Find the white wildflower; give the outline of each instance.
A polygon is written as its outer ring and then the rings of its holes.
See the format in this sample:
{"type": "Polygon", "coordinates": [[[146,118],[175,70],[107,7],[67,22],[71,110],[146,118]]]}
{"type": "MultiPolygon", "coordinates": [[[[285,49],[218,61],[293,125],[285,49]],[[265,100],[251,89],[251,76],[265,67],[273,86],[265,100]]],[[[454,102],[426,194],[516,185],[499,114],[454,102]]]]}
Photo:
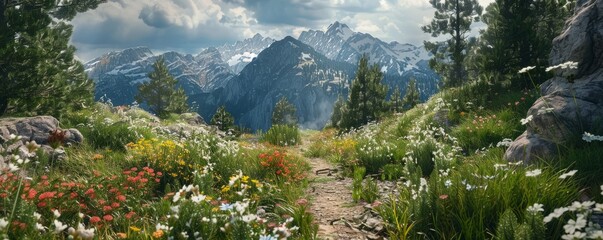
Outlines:
{"type": "Polygon", "coordinates": [[[198,203],[206,199],[206,196],[201,194],[202,195],[195,195],[191,197],[191,201],[195,202],[193,203],[198,203]]]}
{"type": "Polygon", "coordinates": [[[528,207],[527,210],[527,211],[535,214],[536,213],[540,212],[544,212],[543,206],[545,205],[542,204],[537,203],[533,204],[534,205],[528,207]]]}
{"type": "Polygon", "coordinates": [[[38,231],[40,231],[44,232],[46,228],[41,224],[40,223],[36,223],[35,226],[38,231]]]}
{"type": "Polygon", "coordinates": [[[566,234],[562,236],[562,239],[566,240],[583,239],[586,237],[586,233],[580,232],[581,231],[577,231],[571,234],[566,234]]]}
{"type": "Polygon", "coordinates": [[[544,70],[547,72],[558,69],[576,69],[578,68],[578,64],[577,62],[569,61],[568,62],[562,63],[554,66],[548,67],[544,70]]]}
{"type": "Polygon", "coordinates": [[[583,140],[587,142],[598,141],[603,141],[603,136],[599,136],[591,134],[592,133],[584,132],[582,138],[583,140]]]}
{"type": "Polygon", "coordinates": [[[498,142],[496,146],[499,147],[509,147],[513,141],[512,139],[508,138],[504,138],[502,141],[498,142]]]}
{"type": "Polygon", "coordinates": [[[55,228],[53,232],[56,234],[60,234],[63,231],[68,227],[67,225],[57,220],[54,220],[54,224],[55,228]]]}
{"type": "Polygon", "coordinates": [[[558,208],[554,210],[554,211],[544,218],[544,223],[548,223],[549,222],[553,219],[555,218],[559,218],[561,216],[567,211],[570,210],[566,207],[561,207],[563,208],[558,208]]]}
{"type": "Polygon", "coordinates": [[[578,171],[576,170],[572,170],[568,172],[563,174],[558,178],[563,179],[565,179],[574,175],[576,175],[574,174],[578,171]]]}
{"type": "Polygon", "coordinates": [[[249,215],[244,215],[242,216],[242,220],[247,223],[248,223],[255,220],[256,218],[257,220],[257,216],[254,214],[247,214],[249,215]]]}
{"type": "Polygon", "coordinates": [[[570,207],[569,205],[568,209],[571,211],[583,211],[588,210],[596,203],[593,201],[588,201],[582,202],[574,201],[570,207]]]}
{"type": "Polygon", "coordinates": [[[53,213],[56,218],[59,218],[61,215],[59,211],[55,209],[54,211],[53,209],[53,213]]]}
{"type": "Polygon", "coordinates": [[[603,239],[603,230],[597,230],[589,232],[588,238],[591,239],[603,239]]]}
{"type": "Polygon", "coordinates": [[[527,66],[529,67],[525,67],[523,68],[518,71],[519,74],[525,73],[533,69],[535,69],[535,66],[527,66]]]}
{"type": "Polygon", "coordinates": [[[550,107],[552,108],[542,108],[538,110],[537,115],[540,115],[550,113],[554,111],[554,108],[550,107]]]}
{"type": "Polygon", "coordinates": [[[542,172],[542,170],[540,169],[534,169],[536,170],[528,171],[527,171],[525,175],[528,177],[535,177],[541,174],[542,172]]]}
{"type": "Polygon", "coordinates": [[[529,122],[533,120],[533,115],[530,115],[525,118],[520,120],[520,121],[522,125],[526,125],[529,122]]]}
{"type": "Polygon", "coordinates": [[[566,233],[569,234],[573,234],[578,230],[582,229],[587,226],[587,221],[584,215],[578,215],[576,220],[572,219],[570,219],[564,227],[566,233]]]}
{"type": "Polygon", "coordinates": [[[0,231],[4,230],[8,225],[8,221],[4,218],[0,218],[0,231]]]}

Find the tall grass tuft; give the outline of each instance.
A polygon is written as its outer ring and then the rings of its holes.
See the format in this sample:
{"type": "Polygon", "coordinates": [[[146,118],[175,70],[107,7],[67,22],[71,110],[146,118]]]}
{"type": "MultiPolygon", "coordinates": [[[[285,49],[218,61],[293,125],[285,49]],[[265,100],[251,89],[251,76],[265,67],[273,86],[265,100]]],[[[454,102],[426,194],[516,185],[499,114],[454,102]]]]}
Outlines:
{"type": "Polygon", "coordinates": [[[299,144],[301,140],[299,129],[295,126],[285,125],[274,125],[263,135],[262,139],[267,142],[274,145],[279,146],[293,146],[299,144]]]}

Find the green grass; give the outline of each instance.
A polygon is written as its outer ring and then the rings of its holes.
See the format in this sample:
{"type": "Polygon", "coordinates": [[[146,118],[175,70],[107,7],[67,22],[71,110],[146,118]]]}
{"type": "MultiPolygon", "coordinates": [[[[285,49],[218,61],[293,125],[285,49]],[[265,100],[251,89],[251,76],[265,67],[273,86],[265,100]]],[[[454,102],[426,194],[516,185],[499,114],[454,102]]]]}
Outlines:
{"type": "MultiPolygon", "coordinates": [[[[389,227],[389,231],[395,232],[407,226],[414,225],[409,234],[414,238],[425,234],[428,238],[449,239],[457,238],[464,239],[489,239],[495,232],[498,220],[502,213],[510,209],[517,213],[522,213],[529,206],[535,203],[544,204],[546,211],[550,213],[554,208],[565,206],[573,201],[578,195],[578,186],[574,181],[558,179],[559,175],[551,168],[542,168],[543,173],[535,177],[526,176],[526,172],[537,167],[526,168],[519,166],[509,166],[507,170],[496,170],[493,164],[505,164],[500,150],[495,149],[483,156],[478,156],[467,159],[465,163],[456,166],[445,175],[441,175],[438,171],[434,171],[428,180],[420,180],[416,174],[410,176],[411,188],[403,188],[401,194],[381,206],[380,212],[384,214],[389,227]],[[420,181],[427,182],[426,187],[420,187],[420,181]],[[406,219],[405,222],[398,222],[399,218],[406,219]]],[[[548,236],[559,236],[555,229],[549,229],[548,236]]],[[[517,217],[523,220],[523,213],[517,217]]]]}
{"type": "Polygon", "coordinates": [[[301,140],[299,129],[295,126],[283,125],[274,125],[262,136],[262,140],[274,145],[279,146],[293,146],[299,144],[301,140]]]}
{"type": "Polygon", "coordinates": [[[479,114],[471,113],[461,120],[459,125],[454,127],[451,134],[457,138],[462,148],[469,152],[474,152],[474,151],[485,147],[494,146],[505,138],[514,139],[522,133],[525,129],[525,127],[521,125],[520,120],[523,117],[516,112],[509,109],[504,109],[498,112],[479,114]]]}

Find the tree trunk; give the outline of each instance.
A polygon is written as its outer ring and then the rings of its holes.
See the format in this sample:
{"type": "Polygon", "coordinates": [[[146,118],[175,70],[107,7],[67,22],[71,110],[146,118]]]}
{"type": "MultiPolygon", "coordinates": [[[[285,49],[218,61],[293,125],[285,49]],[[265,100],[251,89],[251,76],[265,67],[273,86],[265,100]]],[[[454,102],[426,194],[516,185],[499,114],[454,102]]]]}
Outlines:
{"type": "Polygon", "coordinates": [[[5,114],[8,107],[8,98],[4,97],[5,96],[0,96],[0,117],[4,115],[5,114]]]}

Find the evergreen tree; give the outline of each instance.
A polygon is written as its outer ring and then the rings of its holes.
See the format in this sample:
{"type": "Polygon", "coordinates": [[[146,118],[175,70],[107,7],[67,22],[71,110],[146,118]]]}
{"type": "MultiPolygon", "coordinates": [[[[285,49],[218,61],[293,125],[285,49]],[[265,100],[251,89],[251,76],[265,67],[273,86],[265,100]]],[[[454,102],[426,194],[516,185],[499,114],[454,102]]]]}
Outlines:
{"type": "Polygon", "coordinates": [[[334,105],[333,113],[331,117],[331,125],[336,128],[340,128],[343,117],[346,113],[346,108],[345,101],[341,95],[339,95],[334,105]]]}
{"type": "Polygon", "coordinates": [[[83,12],[96,7],[105,0],[69,0],[65,1],[45,0],[28,1],[22,0],[13,0],[9,1],[0,1],[0,58],[0,116],[7,113],[26,115],[51,114],[58,116],[66,109],[76,108],[88,105],[93,101],[93,83],[87,78],[81,63],[74,59],[75,48],[69,45],[69,41],[72,31],[72,27],[62,20],[70,20],[79,12],[83,12]]]}
{"type": "Polygon", "coordinates": [[[399,87],[400,86],[396,86],[391,96],[390,97],[390,109],[393,113],[397,113],[401,111],[402,110],[401,93],[399,87]]]}
{"type": "Polygon", "coordinates": [[[370,66],[368,56],[364,55],[359,60],[358,68],[350,90],[350,95],[346,104],[346,111],[341,123],[341,127],[345,129],[356,128],[371,121],[377,120],[386,110],[386,102],[387,86],[382,84],[383,74],[377,64],[370,66]]]}
{"type": "Polygon", "coordinates": [[[153,65],[154,70],[149,75],[150,81],[143,83],[139,85],[139,93],[135,98],[140,103],[146,102],[151,111],[161,118],[165,118],[171,113],[182,113],[190,110],[187,103],[187,97],[182,88],[176,89],[177,80],[170,75],[163,59],[159,58],[153,65]]]}
{"type": "Polygon", "coordinates": [[[420,101],[420,97],[419,92],[416,85],[416,81],[415,79],[411,79],[407,87],[405,95],[402,100],[402,105],[406,107],[408,109],[412,108],[417,105],[420,101]]]}
{"type": "Polygon", "coordinates": [[[218,127],[218,129],[223,130],[221,131],[226,131],[232,128],[234,124],[234,119],[232,115],[227,111],[226,110],[224,104],[217,109],[210,122],[211,125],[214,125],[218,127]]]}
{"type": "Polygon", "coordinates": [[[446,42],[425,42],[425,48],[435,56],[429,62],[431,68],[437,72],[443,77],[444,85],[449,87],[460,86],[466,77],[466,70],[463,63],[468,49],[466,35],[470,30],[471,22],[478,21],[482,11],[482,7],[478,4],[477,0],[430,0],[431,5],[436,9],[434,16],[430,24],[422,27],[423,32],[431,33],[432,37],[436,37],[447,34],[451,36],[446,42]]]}
{"type": "Polygon", "coordinates": [[[276,104],[273,110],[272,117],[272,125],[297,125],[298,121],[296,113],[296,107],[290,103],[285,96],[282,96],[276,104]]]}
{"type": "MultiPolygon", "coordinates": [[[[476,72],[496,76],[495,80],[502,80],[518,77],[517,70],[529,66],[548,66],[548,57],[552,47],[552,40],[560,33],[566,19],[571,16],[574,4],[573,0],[546,0],[540,1],[518,0],[497,0],[488,6],[482,19],[489,27],[482,32],[478,45],[473,53],[474,55],[469,63],[475,66],[476,72]]],[[[547,78],[543,68],[538,68],[532,72],[531,76],[537,80],[547,78]]],[[[529,79],[512,81],[517,88],[531,87],[532,83],[529,79]]]]}

